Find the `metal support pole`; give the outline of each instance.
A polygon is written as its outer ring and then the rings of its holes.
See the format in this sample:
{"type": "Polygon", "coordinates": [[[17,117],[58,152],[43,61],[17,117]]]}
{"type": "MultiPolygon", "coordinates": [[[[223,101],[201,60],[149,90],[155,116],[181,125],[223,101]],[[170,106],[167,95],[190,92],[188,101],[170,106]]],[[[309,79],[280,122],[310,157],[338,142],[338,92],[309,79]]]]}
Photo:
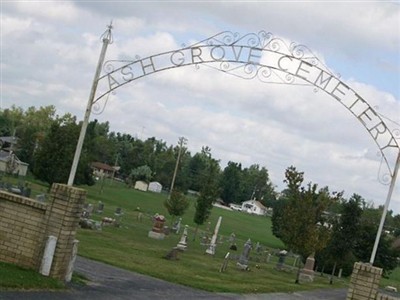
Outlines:
{"type": "Polygon", "coordinates": [[[389,189],[381,218],[380,223],[375,241],[370,260],[370,264],[373,265],[375,258],[378,246],[383,228],[384,223],[385,221],[388,208],[391,198],[395,185],[399,169],[400,163],[400,151],[399,151],[394,169],[389,189]]]}
{"type": "Polygon", "coordinates": [[[70,172],[68,181],[67,185],[72,186],[75,178],[77,168],[79,161],[84,140],[86,133],[87,128],[92,107],[98,84],[98,80],[104,60],[108,44],[110,44],[112,40],[111,29],[112,31],[112,24],[109,24],[107,30],[103,35],[102,43],[103,43],[97,66],[95,74],[93,81],[91,90],[87,105],[85,114],[76,148],[74,157],[70,172]]]}

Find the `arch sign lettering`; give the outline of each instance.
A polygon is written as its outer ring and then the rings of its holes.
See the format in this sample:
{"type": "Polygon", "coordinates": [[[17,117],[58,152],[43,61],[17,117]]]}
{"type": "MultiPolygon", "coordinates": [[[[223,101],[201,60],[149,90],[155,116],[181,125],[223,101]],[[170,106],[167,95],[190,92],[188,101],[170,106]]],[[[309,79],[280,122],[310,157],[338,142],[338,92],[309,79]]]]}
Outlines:
{"type": "MultiPolygon", "coordinates": [[[[103,73],[94,83],[95,87],[88,108],[93,104],[99,105],[99,100],[104,99],[106,104],[109,95],[122,86],[139,79],[163,71],[193,65],[197,67],[205,66],[245,79],[257,79],[262,82],[269,83],[302,85],[313,87],[314,91],[321,90],[343,105],[346,109],[360,121],[377,145],[382,158],[388,169],[390,185],[387,201],[386,210],[395,184],[399,162],[400,147],[395,133],[391,131],[373,107],[355,91],[324,65],[306,46],[290,43],[267,32],[252,33],[242,36],[236,33],[226,31],[189,46],[184,46],[180,49],[157,54],[143,58],[137,57],[133,61],[119,60],[111,60],[101,63],[103,73]]],[[[103,50],[105,45],[111,41],[111,25],[103,40],[103,50]]],[[[371,258],[373,263],[375,254],[371,258]]]]}
{"type": "Polygon", "coordinates": [[[133,61],[112,60],[105,62],[103,69],[104,73],[98,80],[99,87],[94,103],[124,85],[141,78],[162,71],[192,65],[204,65],[226,73],[246,79],[256,79],[266,83],[273,83],[307,85],[313,86],[317,90],[322,90],[338,101],[356,117],[364,126],[377,144],[391,175],[393,175],[394,164],[389,160],[393,157],[393,150],[398,151],[400,147],[398,142],[381,117],[360,95],[329,70],[306,46],[293,44],[287,45],[284,40],[275,37],[270,33],[262,31],[257,34],[248,34],[242,37],[230,32],[223,32],[200,42],[180,49],[162,53],[143,58],[138,57],[133,61]]]}

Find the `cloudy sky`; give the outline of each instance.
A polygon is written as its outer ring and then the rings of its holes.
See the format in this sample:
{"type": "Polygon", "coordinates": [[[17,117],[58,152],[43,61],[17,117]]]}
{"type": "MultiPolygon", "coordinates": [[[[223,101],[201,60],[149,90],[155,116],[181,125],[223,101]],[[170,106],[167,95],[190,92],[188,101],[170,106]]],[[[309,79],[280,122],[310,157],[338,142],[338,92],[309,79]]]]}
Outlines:
{"type": "MultiPolygon", "coordinates": [[[[395,132],[400,129],[400,6],[398,2],[343,1],[171,1],[13,1],[1,0],[1,108],[55,105],[59,115],[70,112],[82,120],[102,43],[100,37],[112,19],[113,25],[113,42],[108,48],[105,60],[131,60],[181,48],[183,44],[190,45],[224,31],[231,31],[242,36],[264,30],[283,40],[288,45],[292,42],[305,45],[340,78],[366,100],[384,119],[387,125],[395,132]]],[[[345,191],[346,197],[356,192],[377,205],[385,203],[388,187],[377,180],[387,173],[386,165],[381,165],[379,149],[365,128],[347,109],[322,91],[316,92],[309,86],[263,83],[257,79],[247,80],[201,66],[197,68],[192,65],[150,75],[119,88],[109,99],[103,112],[90,118],[110,122],[112,131],[127,133],[142,139],[154,136],[174,145],[180,136],[188,138],[188,149],[194,153],[206,145],[211,147],[213,156],[221,161],[222,168],[229,161],[241,162],[244,167],[256,163],[268,168],[272,180],[279,190],[283,188],[284,171],[290,164],[305,173],[305,181],[316,183],[321,187],[329,186],[331,191],[345,191]]],[[[389,208],[400,214],[400,186],[399,179],[389,208]]]]}

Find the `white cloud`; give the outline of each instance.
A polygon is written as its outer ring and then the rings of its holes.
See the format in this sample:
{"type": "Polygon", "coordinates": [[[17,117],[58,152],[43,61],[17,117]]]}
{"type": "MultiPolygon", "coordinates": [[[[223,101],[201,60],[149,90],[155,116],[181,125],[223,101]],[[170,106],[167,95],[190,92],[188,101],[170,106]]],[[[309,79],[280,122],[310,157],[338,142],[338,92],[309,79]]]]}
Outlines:
{"type": "MultiPolygon", "coordinates": [[[[41,105],[55,105],[59,114],[70,112],[82,120],[101,46],[100,36],[110,21],[114,24],[114,43],[109,45],[106,59],[135,59],[135,55],[146,56],[179,48],[182,43],[190,44],[225,30],[237,31],[242,34],[264,30],[270,31],[284,40],[308,45],[323,62],[327,61],[335,72],[351,72],[342,79],[383,115],[399,124],[400,106],[398,86],[392,78],[397,75],[400,63],[389,68],[373,69],[375,62],[398,62],[399,26],[399,6],[392,3],[313,3],[243,2],[184,3],[54,2],[39,3],[25,2],[4,4],[2,19],[2,76],[1,107],[41,105]],[[357,67],[359,62],[376,78],[367,77],[365,72],[357,67]],[[381,80],[387,83],[384,90],[378,84],[381,80]]],[[[116,94],[111,96],[103,113],[91,117],[111,123],[111,129],[142,138],[153,136],[175,145],[179,136],[187,136],[189,150],[193,153],[199,151],[203,145],[211,146],[213,155],[224,165],[230,160],[241,163],[245,166],[256,163],[267,167],[274,183],[282,189],[284,169],[293,164],[306,175],[306,180],[349,193],[355,192],[379,204],[383,203],[388,189],[377,180],[380,163],[376,145],[358,120],[342,105],[321,91],[314,93],[312,88],[262,83],[256,79],[245,80],[201,66],[199,70],[192,66],[165,71],[146,77],[117,90],[116,94]]],[[[400,212],[400,194],[398,186],[394,193],[391,207],[400,212]]],[[[391,122],[392,130],[400,127],[391,122]]]]}
{"type": "Polygon", "coordinates": [[[31,0],[33,1],[17,1],[6,4],[9,5],[13,5],[15,10],[19,13],[25,15],[29,15],[34,18],[45,19],[51,21],[55,21],[72,22],[77,20],[79,16],[79,11],[75,7],[73,3],[66,1],[46,1],[44,2],[31,0]]]}

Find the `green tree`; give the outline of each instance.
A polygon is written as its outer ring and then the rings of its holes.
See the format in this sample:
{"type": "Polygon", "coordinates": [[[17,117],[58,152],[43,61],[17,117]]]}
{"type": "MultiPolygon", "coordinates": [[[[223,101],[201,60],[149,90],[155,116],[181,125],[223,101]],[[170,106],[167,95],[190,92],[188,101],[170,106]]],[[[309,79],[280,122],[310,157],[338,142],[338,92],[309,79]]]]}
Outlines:
{"type": "Polygon", "coordinates": [[[273,213],[271,218],[272,228],[272,232],[274,236],[280,239],[282,239],[282,224],[284,224],[284,215],[285,209],[287,205],[288,200],[284,197],[282,197],[276,201],[273,206],[273,213]]]}
{"type": "Polygon", "coordinates": [[[336,264],[338,268],[342,269],[345,276],[350,275],[352,271],[354,263],[357,259],[355,255],[355,249],[357,241],[360,235],[361,226],[362,208],[361,208],[363,201],[362,197],[354,193],[349,200],[342,202],[340,214],[333,218],[332,237],[327,247],[317,256],[317,260],[324,261],[325,264],[336,264]]]}
{"type": "MultiPolygon", "coordinates": [[[[56,182],[59,183],[66,183],[68,178],[74,154],[80,128],[76,123],[67,116],[65,118],[54,121],[47,136],[46,136],[35,154],[36,163],[33,172],[37,178],[51,184],[56,182]]],[[[94,184],[91,171],[87,157],[87,152],[83,149],[75,177],[75,184],[86,184],[90,185],[94,184]]]]}
{"type": "Polygon", "coordinates": [[[11,136],[15,134],[16,130],[20,125],[23,121],[24,113],[22,108],[17,108],[17,107],[13,105],[10,109],[0,110],[0,136],[11,136]]]}
{"type": "Polygon", "coordinates": [[[168,198],[164,201],[164,205],[168,211],[169,215],[171,215],[172,219],[171,223],[173,224],[175,217],[178,217],[183,215],[189,206],[189,202],[187,198],[180,192],[174,189],[171,194],[169,198],[168,198]]]}
{"type": "Polygon", "coordinates": [[[220,169],[218,161],[211,157],[211,149],[203,147],[201,155],[202,155],[206,162],[206,167],[201,174],[199,178],[200,184],[200,194],[197,199],[195,209],[194,222],[197,224],[193,240],[195,240],[197,233],[199,225],[202,225],[209,218],[213,206],[213,202],[218,198],[219,192],[218,186],[220,169]]]}
{"type": "Polygon", "coordinates": [[[229,161],[222,174],[221,179],[220,185],[221,191],[221,197],[225,203],[240,203],[241,199],[241,185],[242,169],[241,164],[229,161]]]}
{"type": "Polygon", "coordinates": [[[110,165],[114,165],[117,155],[117,149],[118,147],[113,135],[109,135],[109,122],[99,123],[96,119],[88,124],[85,140],[85,146],[87,150],[89,156],[89,160],[92,162],[96,161],[105,163],[110,165]]]}
{"type": "Polygon", "coordinates": [[[392,228],[393,234],[395,237],[399,237],[400,235],[400,214],[393,216],[392,228]]]}
{"type": "Polygon", "coordinates": [[[279,230],[280,238],[289,249],[301,255],[303,259],[316,252],[324,248],[328,242],[330,237],[330,230],[325,224],[324,211],[326,211],[334,200],[330,195],[326,187],[317,191],[317,185],[310,183],[305,187],[301,187],[303,180],[303,173],[299,172],[292,166],[286,170],[285,175],[288,188],[287,196],[288,196],[287,202],[283,209],[282,219],[280,218],[279,230]]]}
{"type": "Polygon", "coordinates": [[[45,137],[49,132],[51,126],[56,118],[56,110],[54,106],[47,106],[45,107],[41,107],[37,109],[34,107],[29,107],[24,114],[23,118],[20,125],[16,129],[16,134],[19,139],[18,144],[17,155],[19,159],[29,164],[30,168],[34,168],[35,164],[34,155],[36,150],[40,145],[45,137]]]}
{"type": "MultiPolygon", "coordinates": [[[[356,258],[361,261],[369,261],[375,241],[376,236],[383,208],[374,209],[370,207],[363,210],[360,228],[360,233],[356,240],[354,250],[356,258]]],[[[400,250],[392,247],[394,237],[389,235],[384,231],[383,231],[379,242],[375,258],[374,265],[378,267],[383,268],[384,276],[388,276],[392,270],[396,268],[399,264],[397,259],[400,255],[400,250]]]]}
{"type": "Polygon", "coordinates": [[[291,199],[296,199],[300,197],[300,189],[302,184],[304,180],[304,172],[298,172],[294,166],[289,166],[285,171],[285,178],[284,182],[287,184],[287,188],[283,190],[279,199],[275,204],[273,208],[273,214],[271,219],[272,225],[272,233],[278,238],[282,240],[283,236],[283,228],[286,221],[285,218],[286,218],[285,211],[288,206],[291,199]]]}
{"type": "Polygon", "coordinates": [[[140,180],[144,181],[148,183],[150,180],[152,176],[152,172],[149,166],[145,165],[143,165],[132,170],[130,175],[129,178],[129,179],[132,184],[136,181],[140,180]]]}

